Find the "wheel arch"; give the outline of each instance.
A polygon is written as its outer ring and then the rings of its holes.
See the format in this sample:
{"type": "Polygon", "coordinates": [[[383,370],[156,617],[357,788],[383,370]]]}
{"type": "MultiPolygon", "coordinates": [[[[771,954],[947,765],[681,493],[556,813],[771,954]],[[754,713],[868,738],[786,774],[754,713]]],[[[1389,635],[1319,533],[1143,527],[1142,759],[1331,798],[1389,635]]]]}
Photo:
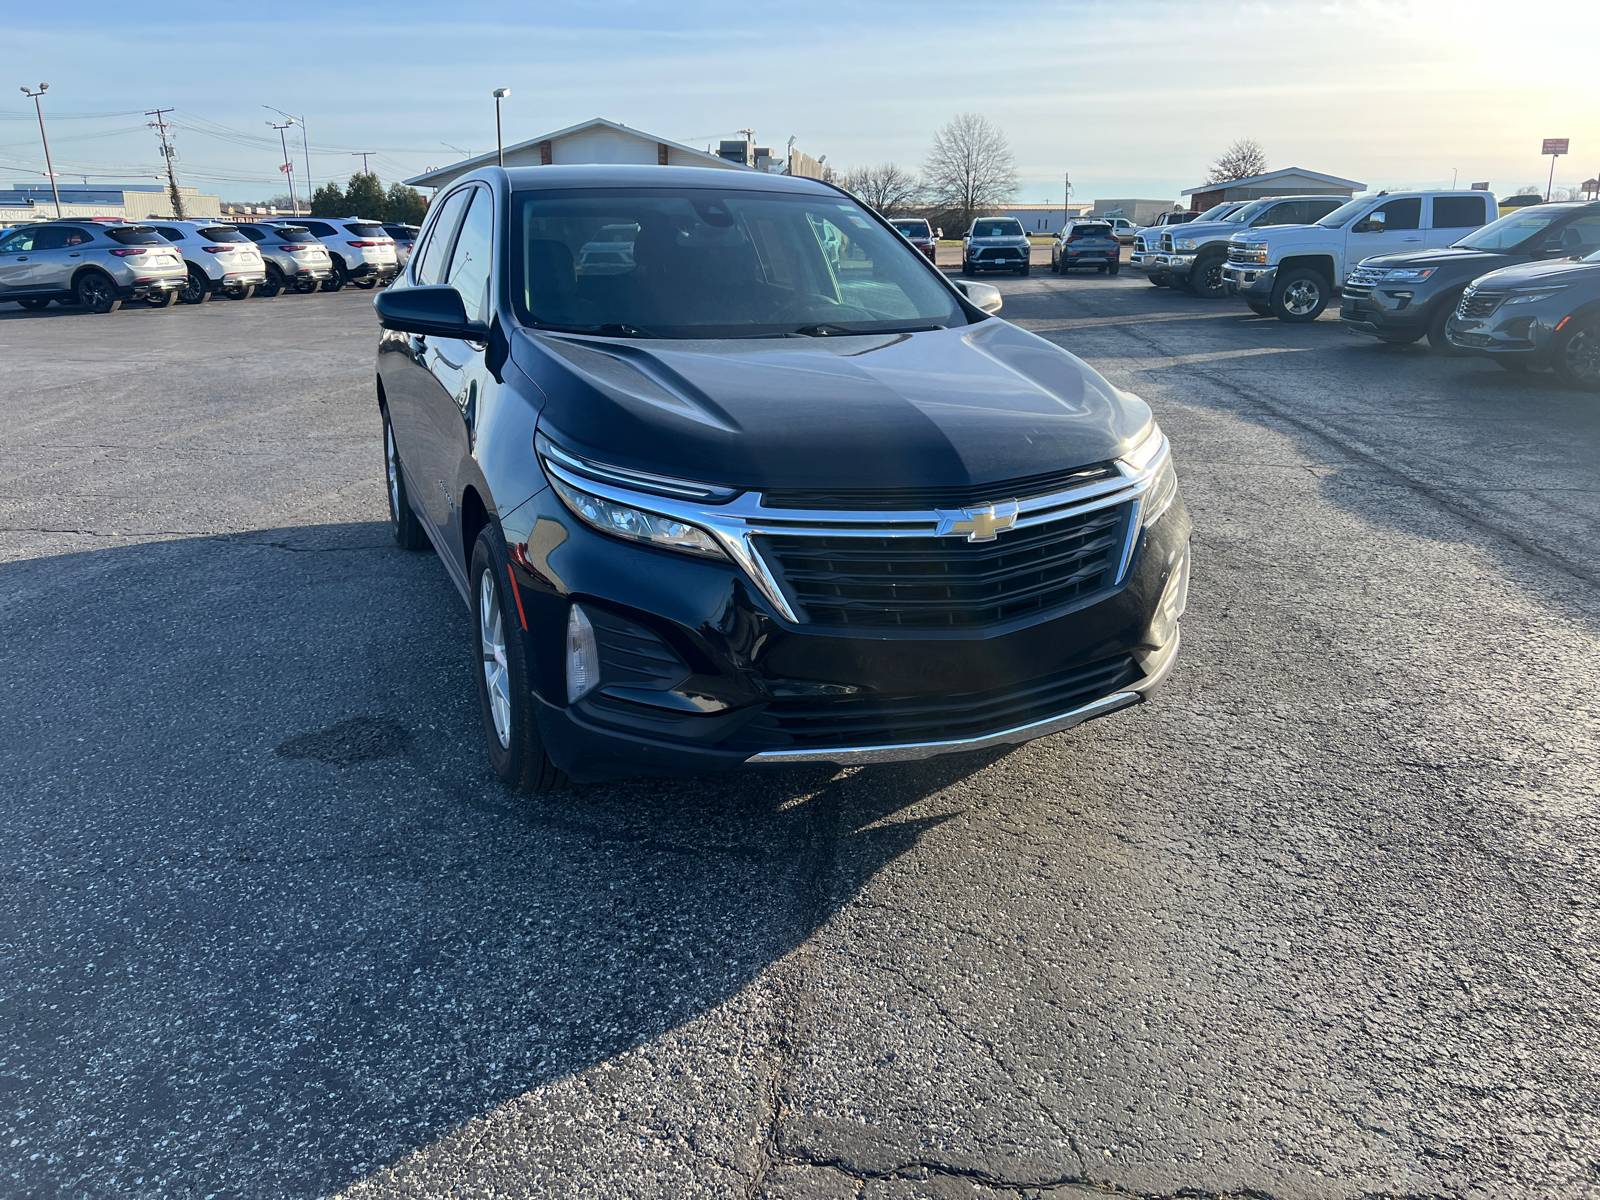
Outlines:
{"type": "Polygon", "coordinates": [[[460,505],[462,541],[463,566],[470,577],[472,552],[479,534],[493,520],[475,485],[469,485],[464,492],[460,505]]]}
{"type": "Polygon", "coordinates": [[[81,279],[89,274],[97,274],[108,280],[120,295],[123,290],[112,275],[100,265],[92,263],[85,263],[76,268],[69,282],[69,290],[75,293],[81,279]]]}
{"type": "Polygon", "coordinates": [[[1331,289],[1335,286],[1336,270],[1333,256],[1324,254],[1305,254],[1286,257],[1280,261],[1277,268],[1281,272],[1299,268],[1308,268],[1322,275],[1331,289]]]}

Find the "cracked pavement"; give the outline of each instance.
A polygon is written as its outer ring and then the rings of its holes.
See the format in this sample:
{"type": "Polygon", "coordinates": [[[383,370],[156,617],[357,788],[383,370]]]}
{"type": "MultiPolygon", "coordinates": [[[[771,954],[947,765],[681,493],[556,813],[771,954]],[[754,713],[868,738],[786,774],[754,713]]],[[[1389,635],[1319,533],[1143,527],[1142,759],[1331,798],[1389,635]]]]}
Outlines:
{"type": "Polygon", "coordinates": [[[0,307],[0,343],[14,404],[0,442],[0,869],[0,1193],[34,1197],[741,1197],[800,1200],[1039,1196],[1584,1197],[1600,1194],[1597,739],[1600,406],[1541,377],[1348,337],[1332,318],[1296,328],[1121,278],[1000,280],[1008,317],[1073,350],[1152,403],[1172,439],[1197,534],[1184,657],[1158,702],[1010,751],[922,764],[598,785],[525,802],[502,793],[483,759],[463,608],[437,561],[388,543],[371,381],[375,324],[365,292],[88,316],[0,307]]]}

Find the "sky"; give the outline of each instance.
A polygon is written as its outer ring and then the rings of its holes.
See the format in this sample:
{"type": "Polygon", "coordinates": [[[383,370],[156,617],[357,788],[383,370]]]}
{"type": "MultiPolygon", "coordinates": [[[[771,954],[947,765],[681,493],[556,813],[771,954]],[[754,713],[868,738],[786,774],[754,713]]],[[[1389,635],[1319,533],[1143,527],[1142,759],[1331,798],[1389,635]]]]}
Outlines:
{"type": "MultiPolygon", "coordinates": [[[[385,183],[494,148],[494,87],[512,88],[503,111],[507,144],[600,116],[697,148],[746,128],[779,151],[788,142],[841,168],[890,162],[917,169],[937,129],[963,110],[981,113],[1007,134],[1022,183],[1017,201],[1059,203],[1070,171],[1074,202],[1113,197],[1176,199],[1236,137],[1259,140],[1273,169],[1300,165],[1381,188],[1465,186],[1486,179],[1500,196],[1548,178],[1542,138],[1569,137],[1573,153],[1554,162],[1557,187],[1600,175],[1600,103],[1592,81],[1600,31],[1598,0],[1543,0],[1536,6],[1457,0],[1274,1],[1016,0],[1010,3],[868,0],[829,5],[623,0],[602,3],[278,3],[255,13],[214,4],[79,3],[8,10],[0,57],[11,79],[0,93],[0,185],[46,182],[33,105],[19,85],[51,84],[43,103],[56,169],[64,182],[151,182],[163,164],[144,110],[173,107],[180,182],[231,200],[263,199],[284,190],[275,108],[305,118],[314,182],[349,176],[364,149],[385,183]]],[[[290,131],[299,187],[304,188],[298,128],[290,131]]]]}

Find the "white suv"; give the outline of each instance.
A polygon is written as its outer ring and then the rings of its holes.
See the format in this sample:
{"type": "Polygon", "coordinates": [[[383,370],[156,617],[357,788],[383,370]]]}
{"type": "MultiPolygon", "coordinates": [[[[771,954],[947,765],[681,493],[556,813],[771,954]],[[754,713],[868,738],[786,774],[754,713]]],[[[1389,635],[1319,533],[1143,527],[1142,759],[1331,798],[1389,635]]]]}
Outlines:
{"type": "Polygon", "coordinates": [[[312,218],[279,218],[267,223],[303,227],[327,247],[332,263],[332,277],[322,284],[323,291],[338,291],[349,282],[367,289],[387,283],[398,273],[398,258],[394,240],[379,221],[352,217],[334,219],[312,218]]]}
{"type": "Polygon", "coordinates": [[[249,298],[266,280],[264,259],[254,242],[233,226],[216,222],[151,220],[148,226],[175,245],[183,257],[188,277],[178,296],[186,304],[202,304],[218,293],[225,293],[236,299],[249,298]]]}
{"type": "Polygon", "coordinates": [[[1231,237],[1222,281],[1228,294],[1241,297],[1256,313],[1293,323],[1315,321],[1361,261],[1372,256],[1449,246],[1471,230],[1496,219],[1497,205],[1492,193],[1472,191],[1382,193],[1350,200],[1313,224],[1242,230],[1231,237]]]}

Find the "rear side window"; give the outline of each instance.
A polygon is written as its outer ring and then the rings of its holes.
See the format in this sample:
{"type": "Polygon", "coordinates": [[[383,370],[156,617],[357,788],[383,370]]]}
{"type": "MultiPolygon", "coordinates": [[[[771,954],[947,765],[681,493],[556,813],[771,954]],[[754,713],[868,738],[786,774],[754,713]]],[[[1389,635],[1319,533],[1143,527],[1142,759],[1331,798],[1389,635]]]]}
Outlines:
{"type": "Polygon", "coordinates": [[[492,195],[488,188],[476,188],[451,256],[448,281],[462,296],[469,320],[482,321],[487,320],[489,305],[489,285],[493,244],[492,195]]]}
{"type": "Polygon", "coordinates": [[[1376,218],[1379,214],[1383,214],[1382,222],[1385,231],[1400,230],[1412,230],[1420,228],[1421,210],[1421,197],[1411,197],[1390,201],[1374,210],[1369,219],[1376,218]]]}
{"type": "Polygon", "coordinates": [[[109,228],[104,231],[110,239],[124,245],[163,245],[167,241],[152,229],[146,228],[109,228]]]}
{"type": "Polygon", "coordinates": [[[344,228],[357,238],[376,238],[388,236],[383,226],[375,223],[347,223],[344,228]]]}
{"type": "Polygon", "coordinates": [[[423,244],[414,254],[412,271],[413,279],[420,284],[435,284],[439,282],[452,235],[472,190],[464,187],[447,197],[423,244]]]}
{"type": "Polygon", "coordinates": [[[337,231],[329,224],[318,222],[307,222],[303,228],[320,237],[325,237],[336,236],[337,231]]]}
{"type": "Polygon", "coordinates": [[[199,231],[199,236],[203,239],[218,243],[236,243],[245,242],[249,240],[236,229],[227,227],[210,227],[199,231]]]}
{"type": "Polygon", "coordinates": [[[1433,229],[1453,228],[1473,228],[1484,224],[1486,203],[1482,197],[1440,196],[1433,199],[1433,229]]]}
{"type": "Polygon", "coordinates": [[[1546,249],[1555,250],[1572,257],[1585,257],[1600,249],[1600,215],[1580,217],[1548,236],[1544,245],[1546,249]]]}
{"type": "Polygon", "coordinates": [[[38,231],[32,249],[36,251],[45,251],[65,248],[68,244],[68,238],[70,234],[81,234],[83,231],[57,226],[50,226],[38,231]]]}

